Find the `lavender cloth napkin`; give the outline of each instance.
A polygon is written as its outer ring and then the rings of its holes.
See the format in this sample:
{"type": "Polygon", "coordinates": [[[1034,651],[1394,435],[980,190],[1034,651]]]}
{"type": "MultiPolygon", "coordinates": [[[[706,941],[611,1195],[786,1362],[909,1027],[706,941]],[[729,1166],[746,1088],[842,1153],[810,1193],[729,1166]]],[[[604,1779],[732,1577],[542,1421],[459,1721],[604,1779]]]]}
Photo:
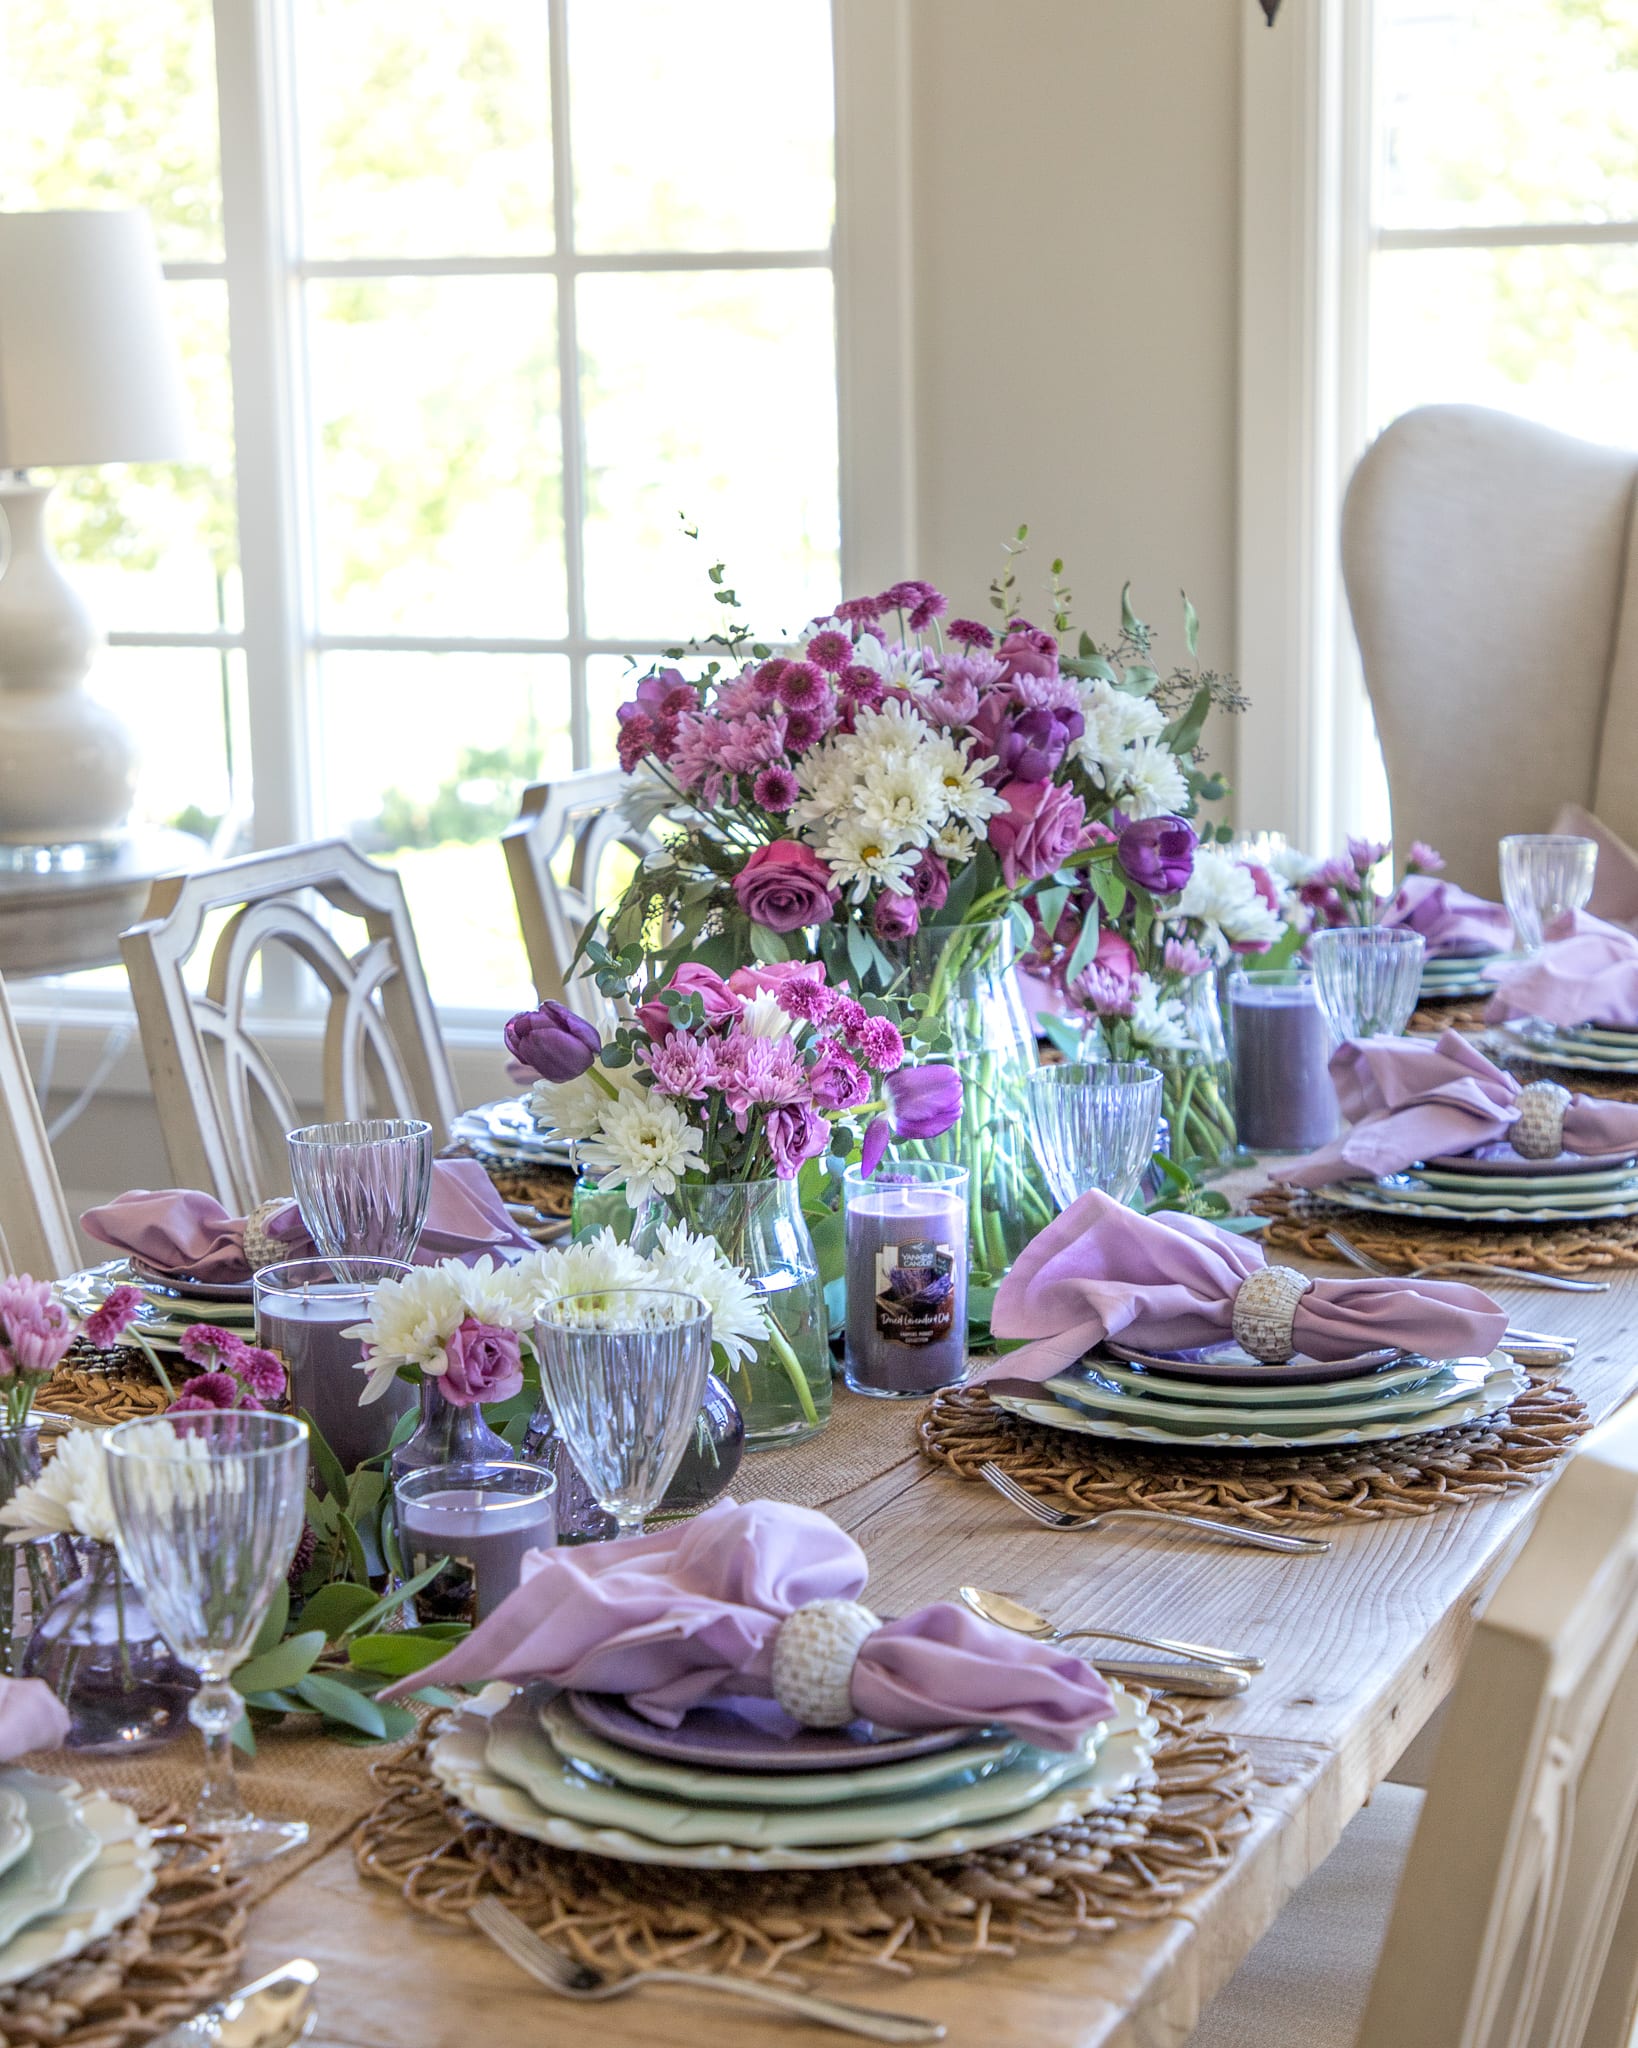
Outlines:
{"type": "MultiPolygon", "coordinates": [[[[1424,1159],[1472,1152],[1505,1139],[1517,1117],[1521,1084],[1452,1029],[1433,1042],[1423,1036],[1346,1041],[1330,1060],[1330,1072],[1349,1130],[1321,1149],[1280,1169],[1280,1178],[1311,1188],[1340,1180],[1398,1172],[1424,1159]]],[[[1575,1094],[1564,1112],[1563,1151],[1583,1157],[1626,1157],[1638,1151],[1638,1104],[1575,1094]]]]}
{"type": "MultiPolygon", "coordinates": [[[[770,1696],[774,1640],[781,1620],[814,1599],[858,1600],[866,1584],[868,1565],[858,1545],[822,1513],[783,1503],[722,1501],[685,1524],[636,1538],[528,1554],[523,1583],[448,1656],[382,1695],[390,1699],[426,1685],[546,1679],[566,1688],[626,1695],[634,1709],[660,1725],[675,1726],[689,1709],[715,1696],[770,1696]]],[[[885,1624],[865,1641],[852,1672],[852,1701],[860,1717],[900,1731],[998,1723],[1042,1747],[1068,1751],[1113,1710],[1110,1688],[1082,1659],[1002,1629],[942,1602],[885,1624]]]]}
{"type": "Polygon", "coordinates": [[[0,1677],[0,1762],[10,1762],[31,1751],[58,1748],[70,1733],[70,1715],[44,1681],[32,1678],[18,1680],[0,1677]]]}
{"type": "Polygon", "coordinates": [[[1497,975],[1498,988],[1484,1012],[1488,1021],[1499,1022],[1512,1018],[1536,1017],[1566,1028],[1588,1023],[1619,1029],[1638,1029],[1638,936],[1583,912],[1566,913],[1547,927],[1544,947],[1535,956],[1497,975]]]}
{"type": "MultiPolygon", "coordinates": [[[[89,1235],[128,1254],[154,1272],[206,1282],[243,1283],[252,1272],[244,1251],[245,1218],[232,1217],[213,1197],[196,1191],[173,1189],[156,1191],[134,1190],[83,1214],[80,1221],[89,1235]]],[[[459,1159],[435,1161],[426,1220],[414,1262],[427,1265],[452,1256],[470,1263],[486,1253],[505,1258],[534,1249],[533,1241],[516,1225],[479,1161],[459,1159]]],[[[314,1248],[293,1201],[267,1218],[267,1234],[284,1241],[293,1259],[312,1255],[314,1248]]]]}
{"type": "Polygon", "coordinates": [[[1400,926],[1423,935],[1427,959],[1474,957],[1508,949],[1513,941],[1512,921],[1503,906],[1473,895],[1453,884],[1432,876],[1408,875],[1380,921],[1385,925],[1400,926]]]}
{"type": "MultiPolygon", "coordinates": [[[[1231,1339],[1233,1299],[1243,1279],[1266,1264],[1261,1247],[1198,1218],[1170,1214],[1145,1217],[1094,1190],[1080,1197],[1027,1245],[996,1292],[991,1325],[997,1337],[1033,1340],[991,1362],[976,1378],[1004,1377],[1043,1381],[1066,1369],[1108,1335],[1162,1350],[1188,1349],[1231,1339]]],[[[1297,1350],[1321,1360],[1340,1360],[1377,1347],[1394,1346],[1440,1358],[1489,1354],[1506,1329],[1506,1315],[1480,1290],[1459,1283],[1392,1279],[1319,1279],[1299,1301],[1292,1331],[1297,1350]]]]}

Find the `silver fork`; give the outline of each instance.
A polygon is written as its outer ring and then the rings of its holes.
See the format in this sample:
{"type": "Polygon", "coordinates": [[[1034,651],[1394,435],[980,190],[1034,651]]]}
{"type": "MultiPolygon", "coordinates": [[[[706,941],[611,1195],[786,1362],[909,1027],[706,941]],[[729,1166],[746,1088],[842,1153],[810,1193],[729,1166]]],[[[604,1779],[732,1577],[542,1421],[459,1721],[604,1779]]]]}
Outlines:
{"type": "Polygon", "coordinates": [[[1321,1554],[1333,1547],[1327,1539],[1282,1534],[1242,1524],[1136,1507],[1118,1507],[1080,1516],[1052,1508],[1030,1494],[997,1465],[989,1461],[981,1467],[982,1476],[1007,1500],[1021,1509],[1043,1527],[1064,1532],[1087,1532],[1117,1520],[1137,1520],[1174,1529],[1183,1528],[1206,1532],[1251,1547],[1295,1554],[1321,1554]]]}
{"type": "Polygon", "coordinates": [[[682,1986],[744,1998],[838,2030],[889,2043],[921,2043],[942,2040],[947,2029],[940,2023],[911,2016],[905,2017],[760,1982],[661,1968],[611,1978],[541,1939],[497,1899],[485,1897],[470,1908],[470,1918],[512,1961],[553,1993],[578,2001],[593,2002],[615,1998],[650,1984],[682,1986]]]}
{"type": "MultiPolygon", "coordinates": [[[[1407,1277],[1436,1278],[1455,1273],[1482,1274],[1493,1278],[1554,1291],[1585,1293],[1609,1291],[1610,1282],[1585,1280],[1476,1260],[1455,1259],[1409,1268],[1407,1277]]],[[[1344,1257],[1362,1269],[1382,1277],[1405,1277],[1404,1270],[1390,1268],[1359,1249],[1339,1231],[1327,1230],[1325,1239],[1344,1257]]]]}

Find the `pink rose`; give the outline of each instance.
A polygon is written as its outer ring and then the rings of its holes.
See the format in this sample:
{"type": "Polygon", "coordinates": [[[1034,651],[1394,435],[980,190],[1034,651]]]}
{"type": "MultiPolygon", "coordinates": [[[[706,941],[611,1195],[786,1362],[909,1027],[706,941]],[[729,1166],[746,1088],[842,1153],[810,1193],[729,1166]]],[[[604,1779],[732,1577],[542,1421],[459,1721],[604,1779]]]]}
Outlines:
{"type": "Polygon", "coordinates": [[[740,907],[751,921],[778,932],[788,932],[805,926],[829,921],[838,896],[828,868],[809,848],[794,840],[780,840],[755,850],[734,880],[733,889],[740,907]]]}
{"type": "Polygon", "coordinates": [[[998,792],[1010,808],[990,819],[988,841],[1000,859],[1004,881],[1009,888],[1015,888],[1023,881],[1043,880],[1086,842],[1084,802],[1066,787],[1049,782],[1009,782],[998,792]]]}
{"type": "Polygon", "coordinates": [[[737,996],[748,1002],[763,991],[777,994],[794,983],[804,981],[819,984],[824,983],[825,973],[822,963],[811,961],[786,961],[738,968],[730,974],[726,986],[737,996]]]}
{"type": "Polygon", "coordinates": [[[1044,678],[1058,673],[1058,647],[1056,639],[1046,632],[1020,623],[1019,628],[1009,632],[996,651],[997,656],[1012,677],[1031,676],[1044,678]]]}
{"type": "Polygon", "coordinates": [[[447,1368],[439,1383],[446,1397],[456,1406],[465,1407],[481,1402],[497,1402],[511,1399],[523,1386],[519,1335],[514,1331],[487,1325],[468,1315],[445,1345],[447,1368]]]}
{"type": "MultiPolygon", "coordinates": [[[[665,987],[684,993],[697,993],[703,999],[706,1026],[722,1025],[737,1017],[743,1005],[738,995],[712,970],[696,963],[684,962],[677,969],[665,987]]],[[[673,1029],[668,1009],[657,994],[638,1007],[635,1016],[652,1041],[662,1043],[670,1036],[673,1029]]]]}
{"type": "Polygon", "coordinates": [[[1100,931],[1093,964],[1111,978],[1112,983],[1124,992],[1128,991],[1139,972],[1137,957],[1133,948],[1124,936],[1109,927],[1100,931]]]}

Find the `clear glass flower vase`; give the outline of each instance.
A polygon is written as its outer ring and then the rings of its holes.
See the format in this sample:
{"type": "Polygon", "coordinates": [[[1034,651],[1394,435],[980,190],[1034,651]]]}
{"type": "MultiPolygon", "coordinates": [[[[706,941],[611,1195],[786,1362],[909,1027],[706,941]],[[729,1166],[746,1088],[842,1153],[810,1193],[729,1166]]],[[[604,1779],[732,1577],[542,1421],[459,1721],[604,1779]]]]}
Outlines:
{"type": "MultiPolygon", "coordinates": [[[[10,1677],[21,1676],[25,1649],[31,1632],[62,1588],[78,1574],[78,1560],[67,1537],[43,1537],[19,1544],[0,1543],[0,1674],[10,1677]]],[[[0,1422],[0,1505],[12,1498],[21,1487],[39,1477],[41,1469],[40,1439],[41,1423],[37,1416],[20,1423],[0,1422]]]]}
{"type": "Polygon", "coordinates": [[[1138,1059],[1157,1067],[1163,1076],[1162,1119],[1169,1136],[1169,1157],[1193,1177],[1221,1168],[1234,1160],[1238,1149],[1232,1094],[1232,1064],[1219,1000],[1216,971],[1209,969],[1190,975],[1160,976],[1160,997],[1181,1003],[1187,1044],[1177,1049],[1138,1045],[1116,1055],[1109,1048],[1102,1023],[1091,1022],[1082,1037],[1081,1058],[1091,1062],[1117,1057],[1138,1059]]]}
{"type": "Polygon", "coordinates": [[[1015,937],[1010,919],[950,927],[927,927],[893,950],[902,970],[895,992],[926,998],[928,1021],[942,1024],[953,1046],[942,1058],[961,1075],[964,1107],[958,1123],[940,1138],[897,1143],[895,1156],[945,1161],[968,1168],[970,1289],[993,1289],[1026,1245],[1057,1213],[1030,1141],[1024,1095],[1028,1075],[1038,1065],[1035,1039],[1015,974],[1015,937]]]}
{"type": "Polygon", "coordinates": [[[391,1477],[395,1480],[406,1473],[449,1464],[509,1461],[515,1456],[507,1441],[489,1426],[478,1403],[462,1405],[447,1399],[438,1376],[426,1375],[420,1384],[420,1421],[414,1433],[393,1451],[390,1463],[391,1477]]]}
{"type": "Polygon", "coordinates": [[[786,1445],[816,1434],[829,1421],[832,1393],[832,1367],[823,1294],[816,1253],[793,1180],[772,1179],[678,1186],[668,1198],[651,1197],[638,1219],[631,1241],[640,1252],[654,1249],[662,1224],[681,1221],[695,1234],[714,1238],[728,1260],[740,1267],[760,1299],[772,1326],[773,1336],[723,1376],[745,1422],[745,1449],[750,1450],[786,1445]]]}
{"type": "Polygon", "coordinates": [[[71,1725],[65,1746],[90,1753],[134,1753],[166,1742],[188,1726],[187,1704],[200,1683],[197,1675],[179,1662],[154,1623],[138,1589],[124,1576],[112,1544],[87,1542],[80,1546],[83,1571],[55,1597],[30,1637],[22,1660],[23,1673],[47,1683],[69,1712],[71,1725]]]}

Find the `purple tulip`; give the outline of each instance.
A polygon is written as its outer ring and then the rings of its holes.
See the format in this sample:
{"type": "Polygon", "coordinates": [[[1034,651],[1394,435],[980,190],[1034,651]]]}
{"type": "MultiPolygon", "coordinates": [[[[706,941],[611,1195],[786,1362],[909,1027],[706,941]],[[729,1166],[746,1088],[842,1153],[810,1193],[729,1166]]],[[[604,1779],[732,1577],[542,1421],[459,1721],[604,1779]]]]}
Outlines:
{"type": "Polygon", "coordinates": [[[862,1140],[861,1167],[864,1178],[871,1178],[885,1154],[890,1137],[906,1140],[926,1140],[940,1136],[959,1122],[963,1107],[963,1085],[959,1073],[952,1067],[938,1064],[919,1067],[905,1067],[887,1076],[883,1084],[888,1113],[873,1119],[862,1140]]]}
{"type": "Polygon", "coordinates": [[[511,1055],[554,1084],[570,1081],[588,1072],[602,1045],[596,1027],[560,1002],[549,1000],[533,1011],[521,1013],[511,1018],[505,1028],[505,1042],[511,1055]]]}
{"type": "Polygon", "coordinates": [[[1117,857],[1120,867],[1130,881],[1154,895],[1168,895],[1183,888],[1192,874],[1198,840],[1193,828],[1182,818],[1168,815],[1129,822],[1118,832],[1117,857]]]}

